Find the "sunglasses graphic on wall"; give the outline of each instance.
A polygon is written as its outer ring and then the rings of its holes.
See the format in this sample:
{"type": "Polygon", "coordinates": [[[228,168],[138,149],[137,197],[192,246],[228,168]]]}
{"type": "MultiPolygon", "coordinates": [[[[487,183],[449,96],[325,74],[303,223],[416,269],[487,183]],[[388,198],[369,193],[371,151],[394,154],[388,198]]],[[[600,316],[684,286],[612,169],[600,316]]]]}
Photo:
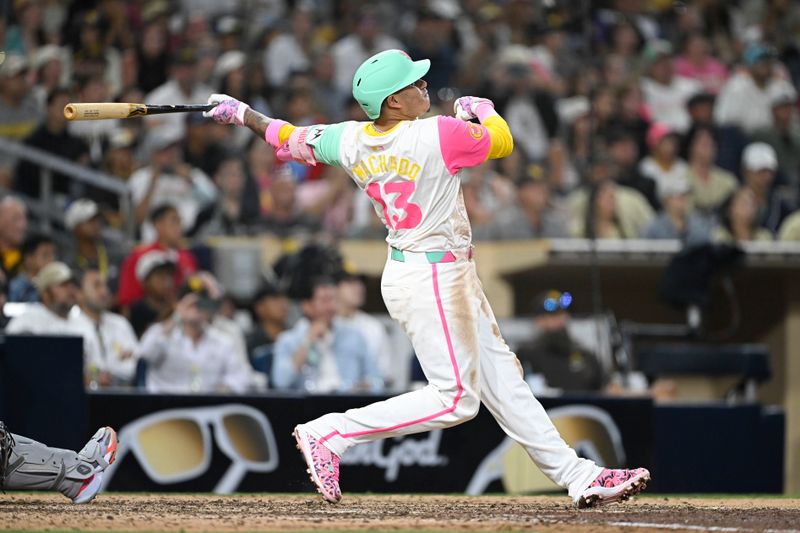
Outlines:
{"type": "MultiPolygon", "coordinates": [[[[620,432],[616,424],[607,412],[594,406],[584,405],[570,405],[547,410],[548,415],[564,440],[582,456],[592,460],[599,465],[611,468],[618,467],[625,463],[625,453],[620,432]]],[[[523,447],[507,436],[503,442],[488,454],[479,465],[472,477],[466,491],[467,495],[481,495],[495,480],[501,480],[506,492],[513,494],[560,491],[559,487],[543,474],[533,462],[523,447]]]]}
{"type": "Polygon", "coordinates": [[[131,452],[151,480],[161,484],[174,484],[195,478],[205,473],[210,465],[212,454],[212,426],[214,442],[231,461],[231,465],[213,489],[214,493],[223,494],[234,492],[247,472],[267,473],[276,469],[279,461],[278,450],[271,425],[263,413],[249,406],[237,403],[217,406],[163,410],[144,416],[122,427],[118,433],[119,441],[117,460],[106,470],[103,487],[107,488],[123,458],[131,452]]]}

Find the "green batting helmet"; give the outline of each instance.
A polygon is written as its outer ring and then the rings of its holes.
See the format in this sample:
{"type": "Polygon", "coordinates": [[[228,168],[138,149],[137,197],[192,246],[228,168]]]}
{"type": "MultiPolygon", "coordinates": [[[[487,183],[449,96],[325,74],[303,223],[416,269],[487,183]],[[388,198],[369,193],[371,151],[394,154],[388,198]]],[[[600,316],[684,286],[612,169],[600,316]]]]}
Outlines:
{"type": "Polygon", "coordinates": [[[353,95],[369,118],[374,120],[380,116],[380,112],[383,101],[390,95],[410,85],[423,77],[428,71],[430,67],[430,60],[426,59],[417,61],[413,61],[404,51],[393,49],[381,52],[369,58],[357,69],[353,81],[353,95]]]}

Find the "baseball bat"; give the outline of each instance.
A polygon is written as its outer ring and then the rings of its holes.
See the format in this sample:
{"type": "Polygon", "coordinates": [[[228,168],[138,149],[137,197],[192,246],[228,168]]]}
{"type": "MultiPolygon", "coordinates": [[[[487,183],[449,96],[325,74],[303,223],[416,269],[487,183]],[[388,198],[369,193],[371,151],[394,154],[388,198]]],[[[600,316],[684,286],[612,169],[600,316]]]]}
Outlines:
{"type": "Polygon", "coordinates": [[[64,109],[64,115],[67,120],[88,120],[121,119],[158,114],[190,112],[207,111],[213,108],[216,104],[190,104],[168,105],[153,105],[138,103],[68,103],[64,109]]]}

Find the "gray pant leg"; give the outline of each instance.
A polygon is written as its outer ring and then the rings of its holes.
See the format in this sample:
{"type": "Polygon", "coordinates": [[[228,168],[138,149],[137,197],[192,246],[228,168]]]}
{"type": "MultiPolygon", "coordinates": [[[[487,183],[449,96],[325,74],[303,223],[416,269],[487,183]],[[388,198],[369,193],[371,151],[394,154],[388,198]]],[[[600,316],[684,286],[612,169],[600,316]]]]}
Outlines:
{"type": "Polygon", "coordinates": [[[11,449],[8,463],[2,484],[2,488],[7,489],[30,490],[55,490],[60,492],[71,499],[77,495],[84,481],[94,475],[94,468],[74,451],[48,447],[38,442],[23,436],[11,434],[14,444],[11,449]]]}

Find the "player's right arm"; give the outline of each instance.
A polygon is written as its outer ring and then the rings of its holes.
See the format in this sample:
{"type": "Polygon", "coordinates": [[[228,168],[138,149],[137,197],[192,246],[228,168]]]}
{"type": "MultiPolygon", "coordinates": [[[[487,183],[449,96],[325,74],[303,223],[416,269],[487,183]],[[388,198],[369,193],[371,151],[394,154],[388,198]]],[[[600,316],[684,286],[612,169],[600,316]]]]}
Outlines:
{"type": "Polygon", "coordinates": [[[279,119],[266,116],[252,109],[246,104],[224,94],[212,94],[208,100],[208,104],[216,104],[215,108],[202,114],[220,124],[235,124],[245,126],[276,149],[276,156],[283,161],[293,160],[304,164],[315,165],[319,162],[330,165],[339,165],[339,147],[341,135],[346,125],[345,123],[330,125],[316,125],[304,127],[298,127],[279,119]]]}

